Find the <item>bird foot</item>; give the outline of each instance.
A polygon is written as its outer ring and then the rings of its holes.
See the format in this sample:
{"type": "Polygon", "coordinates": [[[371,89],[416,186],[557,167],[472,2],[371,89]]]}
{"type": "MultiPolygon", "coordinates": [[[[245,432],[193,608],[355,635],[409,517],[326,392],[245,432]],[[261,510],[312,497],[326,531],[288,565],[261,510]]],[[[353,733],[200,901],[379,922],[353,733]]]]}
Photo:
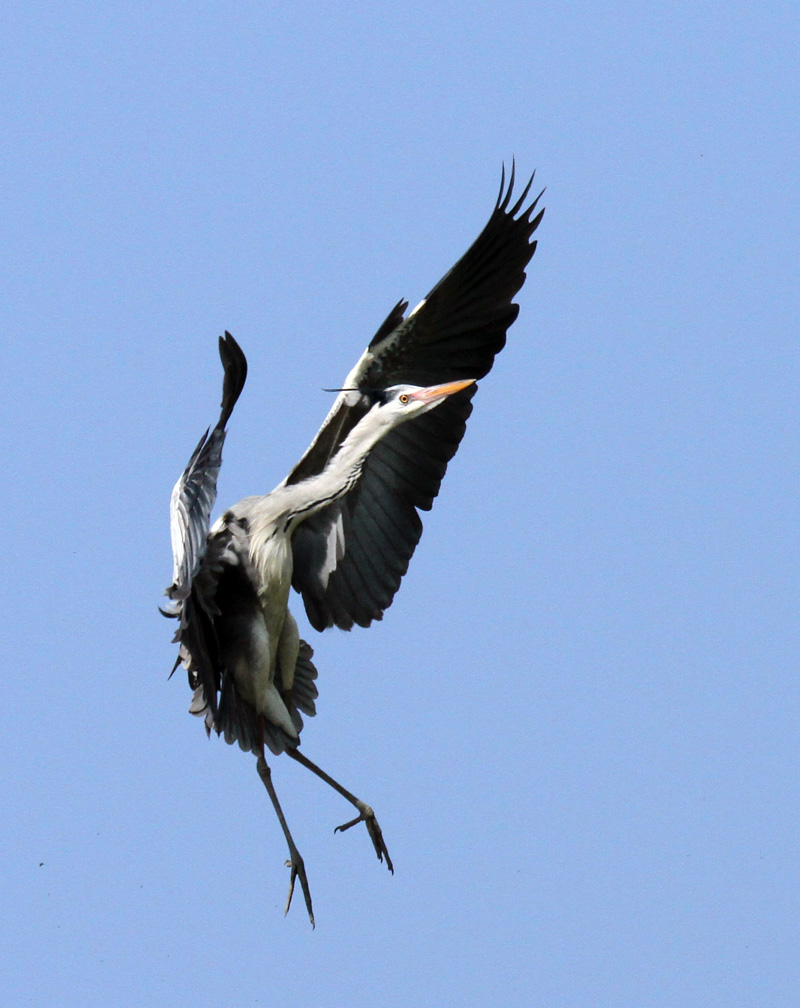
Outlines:
{"type": "Polygon", "coordinates": [[[303,860],[297,851],[294,851],[290,860],[286,860],[286,866],[291,868],[290,884],[284,914],[288,914],[292,901],[296,879],[299,878],[307,911],[313,929],[315,925],[314,917],[310,891],[303,860]]]}
{"type": "Polygon", "coordinates": [[[372,808],[360,801],[357,806],[360,812],[359,816],[350,821],[335,828],[334,832],[345,831],[361,822],[365,823],[366,827],[379,861],[385,860],[388,869],[393,873],[394,868],[379,825],[372,808]]]}

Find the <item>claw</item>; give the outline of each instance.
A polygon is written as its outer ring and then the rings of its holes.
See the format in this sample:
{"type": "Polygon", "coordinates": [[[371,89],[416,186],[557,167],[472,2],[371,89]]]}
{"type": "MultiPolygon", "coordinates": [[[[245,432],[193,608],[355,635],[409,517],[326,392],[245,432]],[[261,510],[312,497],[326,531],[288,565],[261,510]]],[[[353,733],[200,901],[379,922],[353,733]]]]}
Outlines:
{"type": "Polygon", "coordinates": [[[286,861],[286,866],[291,868],[290,883],[284,912],[285,916],[289,911],[294,893],[295,881],[299,877],[307,911],[312,928],[315,928],[315,923],[309,887],[302,857],[295,852],[294,859],[286,861]]]}
{"type": "Polygon", "coordinates": [[[343,832],[360,823],[364,822],[379,861],[385,860],[388,869],[394,874],[394,868],[379,825],[372,808],[360,801],[357,806],[360,813],[356,818],[335,828],[334,832],[343,832]]]}

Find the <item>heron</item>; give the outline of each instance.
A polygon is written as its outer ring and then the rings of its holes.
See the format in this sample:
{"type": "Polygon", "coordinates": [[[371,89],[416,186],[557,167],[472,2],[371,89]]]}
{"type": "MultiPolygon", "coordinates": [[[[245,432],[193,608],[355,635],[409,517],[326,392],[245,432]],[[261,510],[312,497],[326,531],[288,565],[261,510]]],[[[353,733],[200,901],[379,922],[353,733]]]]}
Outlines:
{"type": "Polygon", "coordinates": [[[367,627],[390,606],[423,531],[419,511],[429,510],[464,434],[478,380],[489,372],[520,309],[512,299],[525,281],[525,270],[537,246],[532,237],[545,211],[535,212],[542,193],[528,203],[533,176],[513,203],[514,163],[507,179],[503,168],[499,194],[488,222],[466,253],[407,316],[406,300],[394,306],[343,383],[330,410],[312,444],[286,478],[267,494],[243,498],[211,523],[227,426],[248,374],[245,354],[228,331],[218,342],[224,375],[220,417],[202,436],[172,492],[169,510],[174,577],[166,592],[171,604],[163,613],[177,619],[178,656],[172,671],[183,665],[193,692],[189,712],[203,719],[206,729],[256,756],[256,768],[277,815],[289,852],[288,912],[298,879],[312,928],[314,915],[307,873],[281,807],[264,751],[286,754],[322,779],[356,809],[356,817],[336,828],[343,832],[363,821],[378,859],[395,870],[374,811],[299,751],[303,715],[314,716],[318,694],[312,648],[301,636],[288,604],[291,588],[300,594],[312,629],[367,627]]]}

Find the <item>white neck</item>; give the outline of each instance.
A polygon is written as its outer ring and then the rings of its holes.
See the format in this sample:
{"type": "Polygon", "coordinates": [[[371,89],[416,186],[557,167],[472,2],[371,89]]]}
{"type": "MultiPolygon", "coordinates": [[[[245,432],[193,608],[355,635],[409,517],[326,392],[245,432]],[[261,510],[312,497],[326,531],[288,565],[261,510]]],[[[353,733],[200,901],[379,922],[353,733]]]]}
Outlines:
{"type": "Polygon", "coordinates": [[[323,471],[296,484],[279,488],[282,494],[281,509],[292,524],[302,521],[346,494],[359,478],[366,458],[378,441],[396,425],[398,418],[378,409],[373,409],[354,427],[323,471]]]}

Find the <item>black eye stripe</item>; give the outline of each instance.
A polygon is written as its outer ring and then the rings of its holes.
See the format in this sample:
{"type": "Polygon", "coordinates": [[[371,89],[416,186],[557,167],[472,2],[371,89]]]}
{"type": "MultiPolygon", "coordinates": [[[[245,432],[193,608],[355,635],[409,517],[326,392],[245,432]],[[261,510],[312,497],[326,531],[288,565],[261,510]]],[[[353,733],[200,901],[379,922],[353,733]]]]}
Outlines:
{"type": "Polygon", "coordinates": [[[407,393],[394,391],[390,389],[360,389],[361,393],[364,398],[371,406],[378,405],[385,405],[395,398],[403,405],[407,404],[410,400],[410,395],[407,393]]]}

